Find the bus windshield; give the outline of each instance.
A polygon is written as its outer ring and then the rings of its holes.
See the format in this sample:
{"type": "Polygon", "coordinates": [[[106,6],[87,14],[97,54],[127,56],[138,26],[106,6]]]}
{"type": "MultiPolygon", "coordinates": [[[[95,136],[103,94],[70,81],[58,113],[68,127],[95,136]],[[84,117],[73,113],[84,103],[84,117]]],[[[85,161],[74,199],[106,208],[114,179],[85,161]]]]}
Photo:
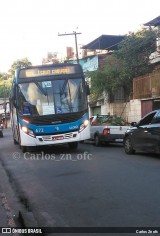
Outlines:
{"type": "Polygon", "coordinates": [[[77,112],[83,111],[87,108],[87,104],[85,92],[84,80],[80,78],[75,79],[65,78],[63,79],[57,79],[55,80],[47,79],[44,81],[33,80],[30,82],[20,83],[18,87],[18,111],[20,115],[44,115],[59,114],[77,112]]]}

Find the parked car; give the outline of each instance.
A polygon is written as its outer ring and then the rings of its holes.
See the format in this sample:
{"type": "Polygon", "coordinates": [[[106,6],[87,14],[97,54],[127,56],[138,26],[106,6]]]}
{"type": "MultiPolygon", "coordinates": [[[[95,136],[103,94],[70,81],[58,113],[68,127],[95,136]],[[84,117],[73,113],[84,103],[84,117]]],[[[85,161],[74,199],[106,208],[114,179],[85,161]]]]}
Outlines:
{"type": "Polygon", "coordinates": [[[160,151],[160,109],[156,110],[149,113],[141,119],[138,123],[134,122],[132,124],[133,127],[128,130],[125,134],[124,141],[124,149],[127,154],[132,154],[136,151],[152,152],[159,153],[160,151]]]}
{"type": "Polygon", "coordinates": [[[96,146],[98,146],[103,142],[107,143],[112,142],[123,142],[124,135],[126,131],[130,126],[128,125],[126,125],[126,123],[122,118],[115,115],[111,115],[107,114],[109,115],[99,115],[91,117],[90,121],[91,125],[91,140],[94,140],[96,146]]]}

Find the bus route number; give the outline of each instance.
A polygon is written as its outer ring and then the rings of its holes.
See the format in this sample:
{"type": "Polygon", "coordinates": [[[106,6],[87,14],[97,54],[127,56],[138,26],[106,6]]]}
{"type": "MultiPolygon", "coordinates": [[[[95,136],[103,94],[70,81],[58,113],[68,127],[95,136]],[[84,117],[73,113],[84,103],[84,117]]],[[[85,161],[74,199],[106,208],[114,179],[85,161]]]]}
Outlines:
{"type": "Polygon", "coordinates": [[[43,133],[44,131],[44,129],[42,128],[37,128],[36,131],[36,133],[43,133]]]}

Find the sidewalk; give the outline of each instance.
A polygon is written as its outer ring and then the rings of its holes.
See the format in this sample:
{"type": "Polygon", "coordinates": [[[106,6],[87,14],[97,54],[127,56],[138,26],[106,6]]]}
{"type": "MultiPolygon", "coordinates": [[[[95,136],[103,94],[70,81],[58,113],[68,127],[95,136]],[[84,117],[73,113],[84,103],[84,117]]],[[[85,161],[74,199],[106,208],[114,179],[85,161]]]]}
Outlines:
{"type": "MultiPolygon", "coordinates": [[[[19,234],[15,233],[9,233],[8,230],[12,230],[9,228],[13,227],[17,227],[17,226],[14,219],[14,214],[10,206],[8,199],[8,193],[5,192],[7,191],[4,191],[3,181],[5,177],[3,176],[2,178],[2,174],[4,174],[4,169],[3,171],[2,167],[0,162],[0,227],[2,227],[3,232],[2,234],[0,229],[0,235],[15,236],[19,236],[19,234]],[[8,229],[5,229],[6,228],[8,229]]],[[[4,184],[5,186],[5,182],[4,180],[4,184]]]]}
{"type": "Polygon", "coordinates": [[[6,194],[5,193],[1,191],[1,187],[0,190],[0,227],[16,227],[16,225],[14,221],[13,215],[7,200],[6,194]]]}
{"type": "MultiPolygon", "coordinates": [[[[5,228],[17,227],[14,219],[14,214],[15,214],[12,209],[15,204],[15,200],[13,196],[12,190],[10,186],[10,184],[8,180],[8,177],[2,163],[3,163],[1,158],[2,158],[1,154],[3,155],[1,151],[0,156],[0,227],[5,228]]],[[[0,229],[0,235],[8,235],[6,236],[14,235],[14,236],[18,234],[6,233],[8,234],[2,234],[0,229]]],[[[0,148],[2,151],[3,142],[0,142],[0,148]]]]}
{"type": "Polygon", "coordinates": [[[5,187],[7,187],[6,184],[5,175],[5,171],[4,171],[2,166],[0,162],[0,227],[16,227],[16,225],[14,219],[14,215],[12,211],[9,203],[7,197],[7,193],[5,191],[5,187]],[[4,184],[5,186],[2,185],[4,184]]]}
{"type": "Polygon", "coordinates": [[[8,227],[8,224],[7,213],[4,205],[6,201],[5,196],[5,194],[1,191],[1,187],[0,190],[0,227],[8,227]]]}

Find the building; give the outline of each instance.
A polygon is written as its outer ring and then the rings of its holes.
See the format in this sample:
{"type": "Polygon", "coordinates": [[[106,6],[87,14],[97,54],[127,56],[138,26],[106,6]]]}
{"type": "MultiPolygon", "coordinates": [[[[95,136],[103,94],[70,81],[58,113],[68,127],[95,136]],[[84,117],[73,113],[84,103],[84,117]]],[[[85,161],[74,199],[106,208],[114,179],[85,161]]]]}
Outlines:
{"type": "Polygon", "coordinates": [[[47,57],[42,59],[42,65],[46,64],[50,64],[57,63],[61,62],[61,58],[59,56],[57,52],[48,52],[47,55],[47,57]]]}
{"type": "MultiPolygon", "coordinates": [[[[123,88],[120,88],[114,96],[110,96],[104,92],[101,97],[100,97],[96,100],[94,100],[90,99],[89,101],[90,111],[91,115],[102,114],[106,114],[110,112],[112,114],[122,115],[125,106],[126,106],[125,102],[126,98],[125,97],[125,93],[123,88]]],[[[118,49],[118,45],[125,37],[123,34],[122,36],[116,35],[101,35],[101,36],[91,42],[83,47],[83,49],[87,50],[87,53],[89,53],[93,55],[97,55],[98,59],[98,64],[97,68],[101,68],[104,64],[107,57],[111,56],[113,51],[118,49]]]]}
{"type": "Polygon", "coordinates": [[[142,117],[149,112],[155,109],[160,109],[160,16],[159,16],[154,19],[144,24],[144,26],[148,27],[152,27],[157,30],[156,48],[156,51],[151,54],[150,57],[150,63],[155,66],[155,67],[152,73],[147,74],[143,76],[138,77],[133,80],[133,98],[139,102],[141,117],[142,117]]]}
{"type": "MultiPolygon", "coordinates": [[[[90,101],[90,109],[91,115],[97,114],[107,114],[108,112],[119,115],[129,122],[135,121],[139,121],[144,115],[151,111],[155,109],[160,108],[160,17],[158,17],[143,25],[146,27],[154,27],[157,31],[157,41],[156,39],[157,50],[150,55],[150,63],[155,65],[155,68],[153,72],[140,77],[135,78],[133,81],[133,96],[126,100],[125,92],[121,87],[116,93],[112,99],[107,96],[109,95],[104,93],[98,100],[94,101],[90,101]]],[[[105,52],[108,53],[112,53],[112,51],[117,49],[118,44],[124,39],[124,36],[117,36],[103,35],[88,44],[82,47],[88,51],[92,51],[93,54],[105,52]]],[[[100,65],[98,63],[98,68],[100,65]]]]}

